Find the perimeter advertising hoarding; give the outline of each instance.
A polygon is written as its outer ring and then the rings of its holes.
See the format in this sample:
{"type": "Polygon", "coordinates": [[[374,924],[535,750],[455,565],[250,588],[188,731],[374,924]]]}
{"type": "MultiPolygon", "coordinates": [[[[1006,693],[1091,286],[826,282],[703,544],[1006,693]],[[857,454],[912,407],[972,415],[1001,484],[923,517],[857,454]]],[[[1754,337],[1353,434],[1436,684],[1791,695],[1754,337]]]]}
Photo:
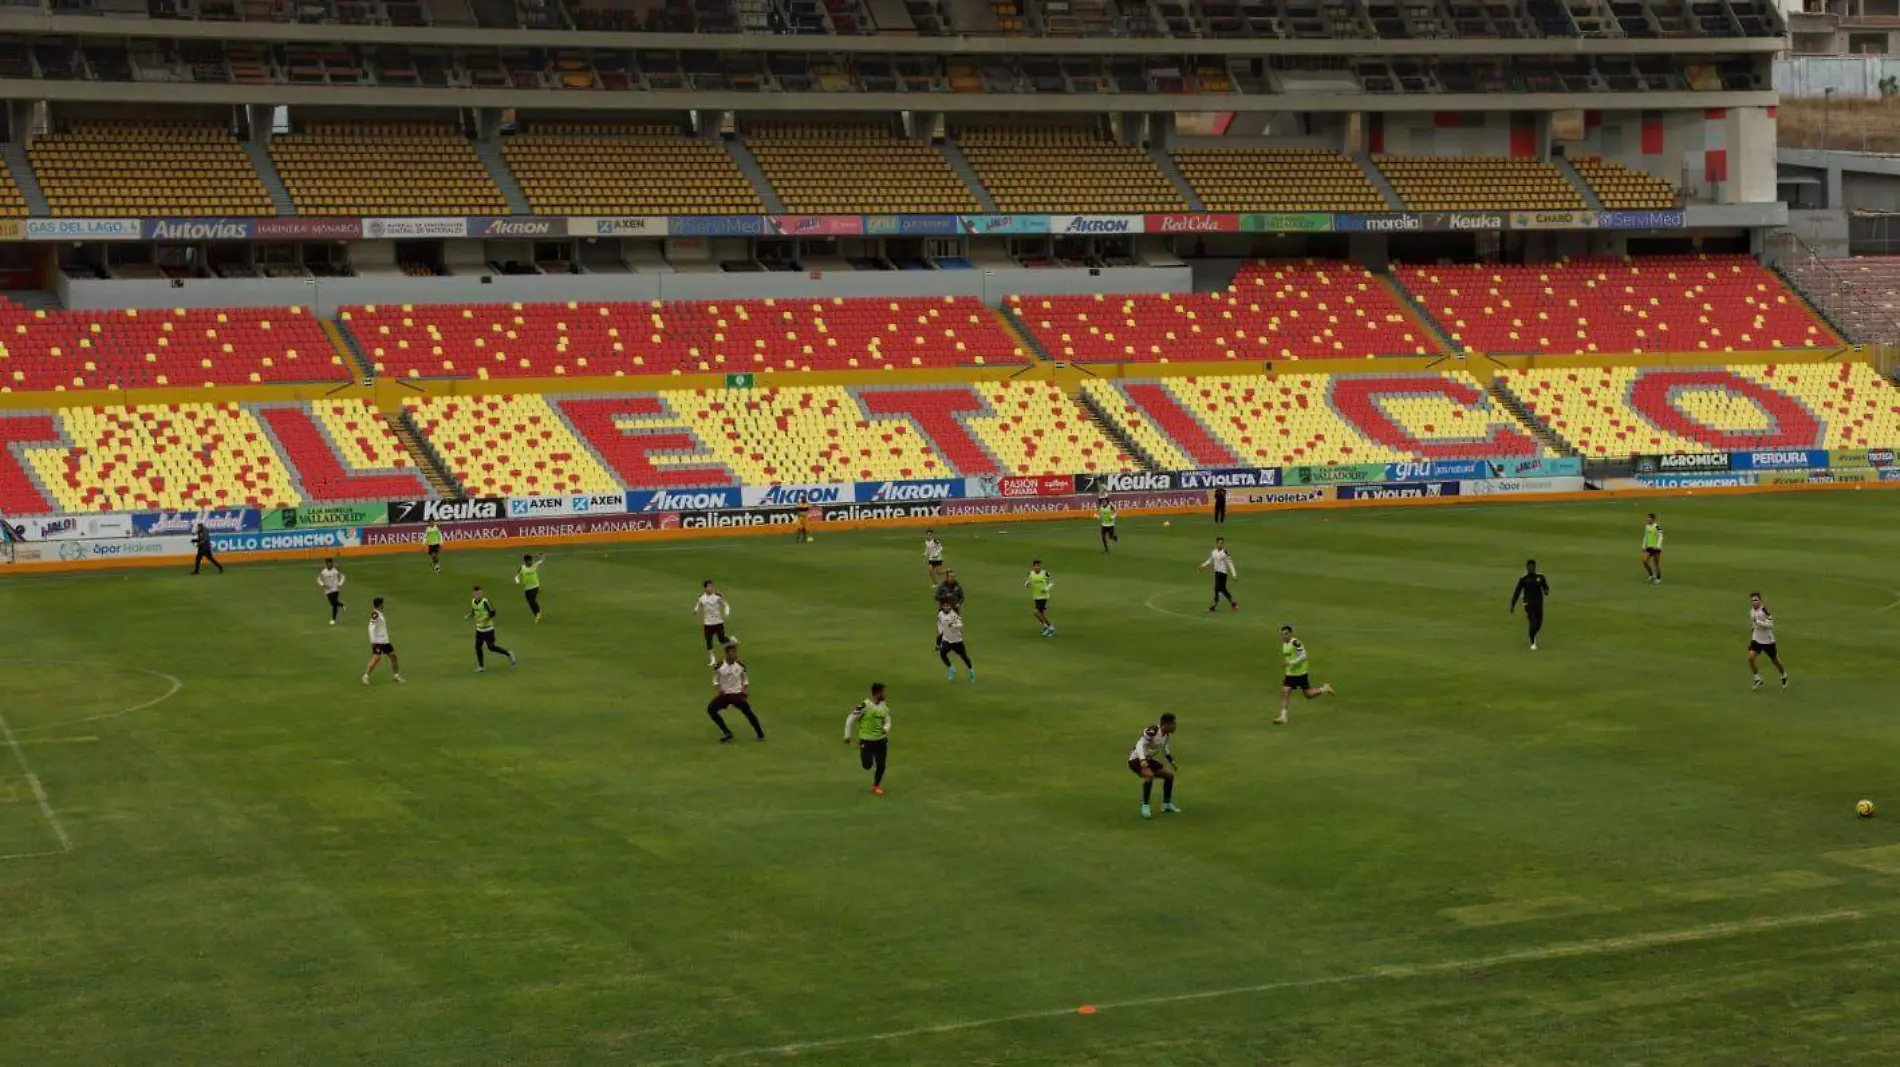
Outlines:
{"type": "Polygon", "coordinates": [[[263,513],[261,528],[266,532],[299,529],[352,526],[379,525],[388,521],[388,508],[386,503],[367,504],[318,505],[267,510],[263,513]]]}
{"type": "MultiPolygon", "coordinates": [[[[1091,493],[1079,493],[1066,496],[1055,496],[951,500],[941,503],[940,512],[943,516],[1001,516],[1095,510],[1097,497],[1091,493]]],[[[1122,511],[1193,508],[1207,505],[1209,495],[1204,491],[1164,491],[1160,492],[1134,492],[1116,495],[1116,503],[1122,511]]]]}
{"type": "Polygon", "coordinates": [[[687,512],[678,515],[678,527],[682,529],[739,529],[778,526],[790,527],[795,523],[800,512],[795,509],[743,509],[734,511],[706,512],[687,512]]]}
{"type": "Polygon", "coordinates": [[[1758,485],[1777,486],[1815,484],[1862,484],[1880,481],[1880,473],[1870,468],[1850,469],[1831,469],[1764,472],[1756,476],[1758,485]]]}
{"type": "Polygon", "coordinates": [[[1230,492],[1228,498],[1230,505],[1274,505],[1283,506],[1300,505],[1335,500],[1335,489],[1329,486],[1310,486],[1278,489],[1244,489],[1230,492]]]}
{"type": "Polygon", "coordinates": [[[1586,488],[1585,480],[1580,476],[1555,476],[1535,479],[1501,479],[1469,480],[1460,482],[1459,496],[1477,496],[1583,492],[1586,488]]]}
{"type": "Polygon", "coordinates": [[[392,525],[465,522],[500,519],[506,515],[506,501],[501,498],[476,498],[456,501],[433,499],[389,501],[386,506],[388,523],[392,525]]]}
{"type": "Polygon", "coordinates": [[[965,497],[965,478],[934,480],[909,480],[861,483],[855,485],[853,499],[859,503],[887,503],[939,501],[965,497]]]}
{"type": "Polygon", "coordinates": [[[1750,473],[1697,473],[1675,474],[1645,474],[1639,473],[1635,480],[1639,487],[1672,489],[1683,488],[1738,487],[1757,485],[1757,475],[1750,473]]]}
{"type": "Polygon", "coordinates": [[[13,528],[16,538],[32,541],[127,537],[133,536],[132,515],[111,513],[61,516],[0,516],[0,520],[13,528]]]}
{"type": "Polygon", "coordinates": [[[1282,485],[1281,470],[1277,468],[1229,468],[1225,469],[1184,471],[1176,475],[1178,487],[1182,489],[1205,489],[1224,488],[1228,489],[1272,487],[1282,485]]]}
{"type": "MultiPolygon", "coordinates": [[[[627,514],[541,519],[502,519],[452,523],[441,527],[445,540],[451,542],[498,540],[508,538],[555,539],[577,535],[642,532],[680,528],[682,524],[679,513],[667,512],[635,515],[627,514]]],[[[361,531],[362,544],[369,546],[421,544],[426,526],[420,523],[366,528],[361,531]]]]}
{"type": "Polygon", "coordinates": [[[1512,459],[1495,459],[1487,461],[1491,478],[1529,478],[1582,476],[1583,464],[1581,457],[1529,457],[1512,459]]]}
{"type": "Polygon", "coordinates": [[[1828,467],[1828,453],[1821,450],[1761,450],[1733,453],[1730,458],[1730,470],[1801,470],[1828,467]]]}
{"type": "Polygon", "coordinates": [[[620,492],[508,498],[507,515],[511,518],[558,517],[577,515],[626,513],[627,509],[627,495],[620,492]]]}
{"type": "Polygon", "coordinates": [[[1076,492],[1075,478],[1068,475],[1016,476],[983,475],[966,478],[965,495],[970,498],[1003,497],[1008,498],[1067,495],[1076,492]]]}
{"type": "Polygon", "coordinates": [[[1635,457],[1634,470],[1638,475],[1657,474],[1723,472],[1731,470],[1731,459],[1728,453],[1710,452],[1704,453],[1654,455],[1640,455],[1635,457]]]}
{"type": "Polygon", "coordinates": [[[846,503],[854,500],[854,487],[849,484],[808,484],[802,485],[745,486],[739,489],[742,506],[749,508],[784,508],[846,503]]]}
{"type": "Polygon", "coordinates": [[[1304,485],[1383,482],[1389,480],[1389,467],[1384,464],[1351,464],[1330,466],[1286,468],[1284,474],[1284,483],[1290,485],[1304,485]]]}
{"type": "Polygon", "coordinates": [[[1079,494],[1118,494],[1169,491],[1180,487],[1176,475],[1170,472],[1145,471],[1091,474],[1083,474],[1074,476],[1075,492],[1079,494]]]}
{"type": "Polygon", "coordinates": [[[1459,495],[1460,483],[1455,481],[1443,482],[1415,482],[1341,485],[1336,487],[1337,500],[1382,500],[1439,498],[1459,495]]]}
{"type": "Polygon", "coordinates": [[[1389,475],[1386,480],[1407,482],[1418,481],[1469,480],[1489,477],[1491,473],[1490,466],[1485,460],[1419,460],[1397,462],[1389,466],[1389,475]]]}
{"type": "Polygon", "coordinates": [[[690,511],[707,511],[738,508],[741,502],[740,490],[737,486],[684,489],[630,490],[626,492],[626,511],[630,513],[648,513],[690,511]]]}
{"type": "Polygon", "coordinates": [[[957,236],[960,232],[958,216],[953,215],[870,215],[863,218],[863,233],[868,236],[957,236]]]}
{"type": "Polygon", "coordinates": [[[894,519],[933,518],[943,514],[942,504],[935,501],[919,501],[907,502],[895,501],[874,503],[858,503],[821,507],[820,512],[822,520],[828,522],[848,521],[852,522],[894,519]]]}
{"type": "Polygon", "coordinates": [[[1872,468],[1881,469],[1895,467],[1895,450],[1890,448],[1859,448],[1855,449],[1837,449],[1828,451],[1828,466],[1835,468],[1872,468]]]}
{"type": "Polygon", "coordinates": [[[92,539],[86,538],[14,545],[14,560],[19,563],[138,559],[171,556],[191,556],[194,552],[194,542],[187,535],[137,538],[92,539]]]}
{"type": "Polygon", "coordinates": [[[131,516],[132,531],[135,536],[158,536],[176,534],[190,535],[201,524],[211,533],[235,533],[261,530],[261,516],[258,509],[242,509],[216,509],[200,511],[183,511],[135,514],[131,516]]]}
{"type": "Polygon", "coordinates": [[[358,528],[324,528],[212,535],[212,548],[216,553],[239,553],[263,551],[324,550],[356,547],[363,543],[358,528]]]}

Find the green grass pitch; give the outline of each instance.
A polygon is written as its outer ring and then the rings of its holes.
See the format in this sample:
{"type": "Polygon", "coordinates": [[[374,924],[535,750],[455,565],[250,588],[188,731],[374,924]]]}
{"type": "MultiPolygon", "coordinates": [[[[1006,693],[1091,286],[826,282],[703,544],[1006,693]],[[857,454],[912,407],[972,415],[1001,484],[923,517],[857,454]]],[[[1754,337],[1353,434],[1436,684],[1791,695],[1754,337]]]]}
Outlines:
{"type": "Polygon", "coordinates": [[[1890,1065],[1900,1061],[1900,901],[1900,695],[1892,660],[1900,608],[1900,495],[1836,493],[1239,516],[1224,529],[1241,568],[1239,613],[1206,617],[1206,518],[1130,519],[1109,557],[1084,522],[948,530],[980,681],[944,681],[917,530],[556,550],[546,567],[546,622],[530,626],[505,553],[451,550],[439,577],[416,554],[347,560],[349,615],[332,629],[310,565],[232,563],[227,576],[148,571],[0,581],[0,708],[14,740],[0,762],[0,1062],[41,1067],[388,1064],[409,1067],[696,1064],[953,1065],[1890,1065]],[[716,744],[694,601],[702,576],[722,583],[770,741],[716,744]],[[1142,822],[1125,757],[1142,726],[1176,711],[1182,814],[1142,822]],[[888,682],[895,723],[887,796],[875,799],[841,735],[844,713],[873,679],[888,682]],[[1295,622],[1339,699],[1295,705],[1291,727],[1274,727],[1280,622],[1295,622]],[[1793,690],[1748,690],[1746,594],[1757,589],[1775,611],[1793,690]],[[474,675],[465,604],[472,581],[491,588],[521,667],[474,675]],[[1531,653],[1505,604],[1525,556],[1537,556],[1554,586],[1542,651],[1531,653]],[[371,596],[384,595],[409,684],[359,685],[371,596]],[[1057,576],[1054,640],[1038,637],[1020,580],[1037,554],[1057,576]],[[1669,532],[1667,585],[1646,586],[1637,561],[1642,513],[1653,506],[1669,532]]]}

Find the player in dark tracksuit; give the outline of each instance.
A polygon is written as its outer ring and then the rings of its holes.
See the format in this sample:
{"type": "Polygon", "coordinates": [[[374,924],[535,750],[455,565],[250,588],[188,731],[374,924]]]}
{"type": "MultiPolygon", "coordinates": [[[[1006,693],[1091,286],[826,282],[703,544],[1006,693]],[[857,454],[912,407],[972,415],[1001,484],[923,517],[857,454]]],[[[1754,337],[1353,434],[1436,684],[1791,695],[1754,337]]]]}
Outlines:
{"type": "Polygon", "coordinates": [[[203,563],[208,562],[215,566],[219,574],[224,572],[223,566],[214,556],[211,545],[211,535],[204,525],[201,523],[196,525],[193,536],[196,549],[193,574],[199,574],[203,563]]]}
{"type": "Polygon", "coordinates": [[[1212,503],[1213,509],[1213,521],[1217,524],[1225,524],[1227,516],[1227,491],[1225,487],[1217,486],[1214,491],[1212,503]]]}
{"type": "Polygon", "coordinates": [[[1544,613],[1544,600],[1549,594],[1549,585],[1544,575],[1538,572],[1536,560],[1528,560],[1526,564],[1526,574],[1519,579],[1512,597],[1511,610],[1513,614],[1520,599],[1524,602],[1527,617],[1529,641],[1531,650],[1537,650],[1537,639],[1543,625],[1544,613]]]}

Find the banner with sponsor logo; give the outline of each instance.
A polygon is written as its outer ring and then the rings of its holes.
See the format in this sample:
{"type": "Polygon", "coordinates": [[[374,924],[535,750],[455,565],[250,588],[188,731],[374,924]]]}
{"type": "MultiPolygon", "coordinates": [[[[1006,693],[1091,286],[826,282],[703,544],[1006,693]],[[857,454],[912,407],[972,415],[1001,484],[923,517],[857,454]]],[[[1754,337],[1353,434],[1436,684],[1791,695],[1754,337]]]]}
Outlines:
{"type": "Polygon", "coordinates": [[[984,475],[966,478],[965,496],[973,498],[994,497],[1019,497],[1067,495],[1076,492],[1074,477],[1069,475],[1019,476],[1004,476],[984,475]]]}
{"type": "Polygon", "coordinates": [[[626,491],[626,510],[631,513],[644,513],[690,511],[705,511],[738,508],[741,502],[740,488],[733,486],[687,489],[631,490],[626,491]]]}
{"type": "Polygon", "coordinates": [[[1759,450],[1731,454],[1730,470],[1800,470],[1814,468],[1825,468],[1828,464],[1828,453],[1821,450],[1759,450]]]}
{"type": "Polygon", "coordinates": [[[142,220],[127,218],[110,219],[102,218],[43,218],[26,220],[25,234],[27,241],[74,240],[105,241],[124,240],[140,240],[143,236],[142,220]]]}
{"type": "Polygon", "coordinates": [[[800,507],[851,502],[854,498],[853,486],[846,484],[808,484],[802,485],[748,486],[740,488],[741,505],[748,508],[800,507]]]}
{"type": "Polygon", "coordinates": [[[301,217],[297,218],[260,218],[251,220],[253,238],[262,241],[295,241],[300,240],[345,241],[360,239],[364,234],[361,219],[340,217],[301,217]]]}
{"type": "Polygon", "coordinates": [[[1336,495],[1338,500],[1382,500],[1436,498],[1459,495],[1460,483],[1456,481],[1440,482],[1420,482],[1340,485],[1336,487],[1336,495]]]}
{"type": "Polygon", "coordinates": [[[1434,460],[1404,461],[1389,465],[1386,480],[1407,482],[1418,481],[1468,480],[1489,477],[1491,473],[1489,464],[1483,460],[1434,460]]]}
{"type": "Polygon", "coordinates": [[[1426,212],[1420,214],[1423,230],[1438,232],[1500,232],[1505,229],[1506,215],[1501,212],[1469,211],[1454,211],[1450,212],[1426,212]]]}
{"type": "Polygon", "coordinates": [[[1182,471],[1176,475],[1177,486],[1182,489],[1247,488],[1273,487],[1281,484],[1281,470],[1277,468],[1231,468],[1227,469],[1182,471]]]}
{"type": "Polygon", "coordinates": [[[468,236],[470,219],[464,218],[428,217],[408,218],[378,218],[361,219],[361,237],[368,239],[415,239],[460,238],[468,236]]]}
{"type": "Polygon", "coordinates": [[[101,539],[133,536],[132,516],[128,514],[108,513],[58,516],[0,516],[0,522],[11,527],[15,539],[33,541],[91,538],[101,539]]]}
{"type": "Polygon", "coordinates": [[[595,217],[570,217],[565,220],[567,232],[570,236],[585,237],[655,237],[666,236],[668,232],[668,219],[663,216],[625,216],[595,217]]]}
{"type": "Polygon", "coordinates": [[[254,220],[247,218],[185,218],[181,219],[148,219],[144,221],[144,239],[154,241],[248,241],[254,238],[254,220]]]}
{"type": "Polygon", "coordinates": [[[1672,474],[1647,474],[1639,473],[1635,480],[1637,487],[1671,489],[1684,488],[1753,486],[1757,484],[1757,476],[1751,473],[1694,473],[1672,474]]]}
{"type": "Polygon", "coordinates": [[[439,523],[467,522],[501,519],[506,513],[506,501],[500,498],[478,498],[456,501],[432,499],[392,501],[387,503],[387,520],[388,524],[439,523]]]}
{"type": "MultiPolygon", "coordinates": [[[[939,506],[942,516],[990,516],[1077,512],[1094,512],[1097,497],[1086,492],[1063,496],[970,499],[945,501],[939,506]]],[[[1168,492],[1133,492],[1116,498],[1117,507],[1123,511],[1139,511],[1149,509],[1178,509],[1203,507],[1209,502],[1206,491],[1172,491],[1168,492]]]]}
{"type": "Polygon", "coordinates": [[[238,553],[264,551],[318,550],[356,547],[362,544],[359,529],[352,528],[325,528],[212,535],[213,550],[218,553],[238,553]]]}
{"type": "Polygon", "coordinates": [[[1239,216],[1239,229],[1243,232],[1285,233],[1308,232],[1329,232],[1335,229],[1335,215],[1328,213],[1296,212],[1264,212],[1260,213],[1244,213],[1239,216]]]}
{"type": "Polygon", "coordinates": [[[1424,221],[1418,213],[1408,212],[1393,212],[1363,215],[1337,215],[1334,220],[1334,228],[1340,232],[1390,233],[1419,232],[1425,230],[1424,221]]]}
{"type": "Polygon", "coordinates": [[[261,530],[261,515],[257,509],[214,509],[208,510],[133,514],[131,518],[132,533],[138,537],[192,534],[197,526],[202,525],[210,533],[233,533],[261,530]]]}
{"type": "Polygon", "coordinates": [[[1868,466],[1881,469],[1900,466],[1900,463],[1896,463],[1896,450],[1889,448],[1871,448],[1867,450],[1868,466]]]}
{"type": "Polygon", "coordinates": [[[965,496],[965,479],[893,481],[855,484],[853,500],[860,503],[940,501],[965,496]]]}
{"type": "Polygon", "coordinates": [[[863,233],[868,236],[956,236],[961,232],[958,216],[945,214],[927,215],[873,215],[863,217],[863,233]]]}
{"type": "Polygon", "coordinates": [[[1139,215],[1058,215],[1049,217],[1049,230],[1051,234],[1070,235],[1094,235],[1105,236],[1139,234],[1143,232],[1144,217],[1139,215]]]}
{"type": "Polygon", "coordinates": [[[1596,229],[1599,221],[1598,213],[1589,211],[1518,211],[1509,213],[1509,227],[1514,230],[1563,230],[1596,229]]]}
{"type": "Polygon", "coordinates": [[[1272,490],[1265,489],[1229,491],[1229,505],[1269,505],[1288,506],[1335,500],[1335,489],[1329,486],[1310,486],[1272,490]]]}
{"type": "Polygon", "coordinates": [[[1138,472],[1081,474],[1074,477],[1075,492],[1082,494],[1113,494],[1166,491],[1179,488],[1176,475],[1170,472],[1138,472]]]}
{"type": "MultiPolygon", "coordinates": [[[[497,540],[508,538],[556,539],[569,536],[642,532],[680,528],[680,516],[672,511],[637,515],[595,515],[542,519],[499,519],[447,524],[441,527],[444,539],[451,542],[497,540]]],[[[369,527],[360,531],[364,546],[422,544],[426,525],[406,524],[398,526],[369,527]]]]}
{"type": "Polygon", "coordinates": [[[1900,468],[1887,468],[1879,470],[1880,480],[1883,482],[1900,482],[1900,468]]]}
{"type": "Polygon", "coordinates": [[[1895,466],[1895,450],[1886,448],[1858,448],[1856,449],[1835,449],[1828,452],[1828,466],[1835,468],[1886,468],[1895,466]]]}
{"type": "Polygon", "coordinates": [[[116,560],[194,555],[195,544],[190,536],[169,535],[155,537],[99,539],[67,539],[35,544],[15,545],[15,560],[20,563],[41,562],[72,562],[92,560],[116,560]]]}
{"type": "Polygon", "coordinates": [[[1461,481],[1459,496],[1478,496],[1581,492],[1586,488],[1585,481],[1581,476],[1551,476],[1531,479],[1503,478],[1461,481]]]}
{"type": "Polygon", "coordinates": [[[791,527],[796,521],[800,511],[792,509],[743,509],[731,511],[682,513],[678,515],[678,526],[682,529],[701,529],[705,530],[754,528],[773,526],[791,527]]]}
{"type": "Polygon", "coordinates": [[[1051,226],[1051,217],[1046,215],[964,215],[959,218],[965,234],[979,236],[1020,235],[1034,235],[1049,234],[1051,226]]]}
{"type": "Polygon", "coordinates": [[[292,508],[273,509],[263,512],[261,529],[268,532],[312,528],[376,525],[388,521],[388,505],[383,503],[373,504],[314,505],[292,508]]]}
{"type": "Polygon", "coordinates": [[[729,216],[670,216],[667,221],[667,232],[670,237],[707,237],[760,236],[766,232],[766,218],[761,216],[733,215],[729,216]]]}
{"type": "Polygon", "coordinates": [[[1767,471],[1757,475],[1757,484],[1767,486],[1801,485],[1806,484],[1865,484],[1880,481],[1880,473],[1870,468],[1848,469],[1835,469],[1767,471]]]}
{"type": "Polygon", "coordinates": [[[1144,217],[1144,230],[1150,234],[1187,234],[1239,232],[1241,228],[1241,217],[1236,214],[1149,214],[1144,217]]]}
{"type": "Polygon", "coordinates": [[[854,522],[893,519],[934,518],[943,514],[941,503],[936,501],[889,501],[877,503],[857,503],[827,506],[820,508],[821,520],[829,522],[845,521],[854,522]]]}
{"type": "Polygon", "coordinates": [[[1666,229],[1681,229],[1685,223],[1685,213],[1680,210],[1619,210],[1601,212],[1598,217],[1598,226],[1603,229],[1614,230],[1666,229]]]}
{"type": "Polygon", "coordinates": [[[468,219],[469,236],[477,238],[555,238],[568,236],[567,221],[564,217],[484,217],[468,219]]]}
{"type": "Polygon", "coordinates": [[[1486,461],[1492,478],[1535,478],[1580,476],[1583,471],[1583,460],[1579,457],[1529,457],[1531,458],[1499,459],[1486,461]]]}
{"type": "Polygon", "coordinates": [[[862,216],[808,215],[766,215],[767,230],[769,234],[791,237],[801,237],[858,236],[864,233],[862,216]]]}
{"type": "Polygon", "coordinates": [[[1284,483],[1291,485],[1338,484],[1349,483],[1380,482],[1388,480],[1388,467],[1384,464],[1350,464],[1316,467],[1311,466],[1288,468],[1284,471],[1284,483]]]}
{"type": "Polygon", "coordinates": [[[11,242],[22,241],[26,239],[26,225],[24,219],[14,218],[10,219],[0,219],[0,241],[11,242]]]}
{"type": "Polygon", "coordinates": [[[513,518],[625,513],[627,509],[627,494],[620,492],[517,498],[508,498],[508,515],[513,518]]]}
{"type": "Polygon", "coordinates": [[[1677,472],[1700,472],[1727,471],[1731,469],[1731,459],[1729,453],[1705,453],[1656,455],[1640,455],[1635,457],[1634,470],[1638,475],[1677,472]]]}

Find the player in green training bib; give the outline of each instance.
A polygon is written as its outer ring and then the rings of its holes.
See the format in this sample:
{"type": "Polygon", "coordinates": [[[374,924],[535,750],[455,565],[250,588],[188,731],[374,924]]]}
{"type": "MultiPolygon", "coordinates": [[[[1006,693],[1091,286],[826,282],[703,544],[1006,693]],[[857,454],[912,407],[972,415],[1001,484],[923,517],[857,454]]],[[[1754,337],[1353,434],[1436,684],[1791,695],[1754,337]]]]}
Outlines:
{"type": "Polygon", "coordinates": [[[538,557],[531,554],[524,554],[520,570],[514,579],[516,584],[522,586],[527,603],[537,624],[541,621],[542,615],[539,599],[541,584],[539,570],[546,558],[545,554],[538,557]]]}
{"type": "Polygon", "coordinates": [[[474,646],[477,663],[476,673],[485,672],[485,651],[491,651],[506,657],[512,667],[517,664],[516,656],[509,650],[498,645],[495,632],[495,620],[497,612],[480,585],[473,587],[470,610],[464,617],[475,621],[475,639],[474,646]]]}
{"type": "Polygon", "coordinates": [[[1646,575],[1646,580],[1652,584],[1661,584],[1663,580],[1662,562],[1664,535],[1655,513],[1648,513],[1642,539],[1642,562],[1646,575]]]}
{"type": "Polygon", "coordinates": [[[1109,551],[1110,541],[1118,542],[1118,535],[1116,530],[1117,510],[1111,499],[1103,496],[1098,504],[1098,513],[1102,546],[1105,553],[1109,551]]]}
{"type": "Polygon", "coordinates": [[[883,795],[882,782],[887,766],[889,737],[893,720],[886,701],[886,687],[881,683],[872,683],[868,700],[856,704],[846,718],[843,742],[848,744],[856,740],[859,747],[861,765],[865,771],[874,771],[873,795],[883,795]]]}
{"type": "Polygon", "coordinates": [[[1292,625],[1281,626],[1282,653],[1285,666],[1281,696],[1280,713],[1274,723],[1280,725],[1288,724],[1290,694],[1295,690],[1302,692],[1308,701],[1336,693],[1329,683],[1314,689],[1310,681],[1310,663],[1304,643],[1295,636],[1292,625]]]}
{"type": "Polygon", "coordinates": [[[430,522],[425,530],[424,537],[428,557],[434,572],[441,573],[441,553],[444,539],[442,532],[437,524],[430,522]]]}
{"type": "Polygon", "coordinates": [[[1048,600],[1054,584],[1053,575],[1044,570],[1041,559],[1034,559],[1032,563],[1031,569],[1023,585],[1032,592],[1033,616],[1041,627],[1042,636],[1049,637],[1056,635],[1056,629],[1052,624],[1047,613],[1048,600]]]}

